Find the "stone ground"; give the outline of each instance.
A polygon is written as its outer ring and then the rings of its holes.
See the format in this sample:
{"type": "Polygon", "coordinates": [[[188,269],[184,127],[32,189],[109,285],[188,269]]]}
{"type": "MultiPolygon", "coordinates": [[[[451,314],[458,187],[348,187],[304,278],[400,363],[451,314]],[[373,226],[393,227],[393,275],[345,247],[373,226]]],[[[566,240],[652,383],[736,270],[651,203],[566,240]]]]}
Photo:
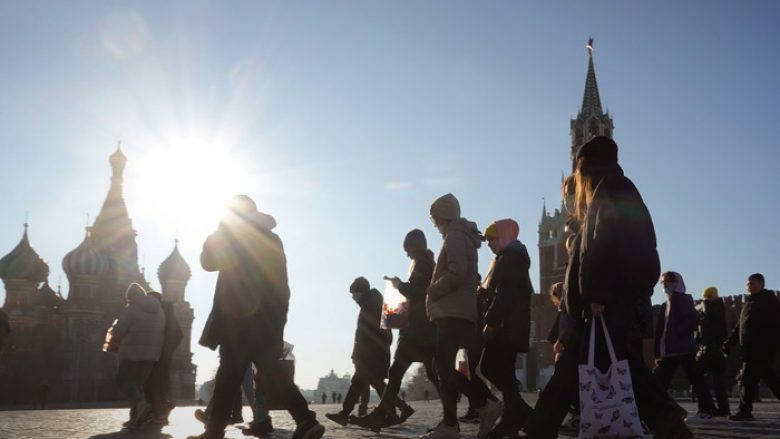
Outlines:
{"type": "MultiPolygon", "coordinates": [[[[127,417],[128,409],[82,409],[37,411],[25,410],[0,412],[0,439],[52,439],[57,438],[102,439],[183,439],[188,435],[201,433],[203,427],[193,417],[194,407],[182,407],[174,410],[170,418],[171,423],[160,431],[120,432],[121,424],[127,417]]],[[[310,407],[317,412],[318,418],[326,427],[325,438],[338,439],[397,439],[416,438],[429,427],[437,423],[441,414],[438,400],[427,404],[423,402],[412,402],[413,407],[418,411],[404,424],[384,431],[379,435],[366,430],[337,425],[324,418],[325,413],[338,411],[339,406],[331,404],[317,404],[310,407]]],[[[758,420],[750,423],[731,422],[720,418],[691,426],[696,438],[713,439],[738,438],[753,439],[780,438],[780,402],[756,403],[754,415],[758,420]]],[[[275,439],[290,438],[295,427],[287,412],[272,412],[274,426],[277,430],[271,437],[275,439]]],[[[476,437],[476,426],[465,424],[461,426],[463,439],[476,437]]],[[[241,431],[235,427],[228,427],[226,437],[233,439],[243,438],[241,431]]],[[[686,401],[680,401],[688,411],[695,411],[695,405],[686,401]]],[[[528,394],[523,397],[533,405],[535,395],[528,394]]],[[[558,436],[562,438],[577,437],[574,433],[565,433],[558,436]]],[[[244,415],[246,420],[251,417],[251,412],[245,407],[244,415]]],[[[732,401],[732,408],[736,407],[736,401],[732,401]]]]}

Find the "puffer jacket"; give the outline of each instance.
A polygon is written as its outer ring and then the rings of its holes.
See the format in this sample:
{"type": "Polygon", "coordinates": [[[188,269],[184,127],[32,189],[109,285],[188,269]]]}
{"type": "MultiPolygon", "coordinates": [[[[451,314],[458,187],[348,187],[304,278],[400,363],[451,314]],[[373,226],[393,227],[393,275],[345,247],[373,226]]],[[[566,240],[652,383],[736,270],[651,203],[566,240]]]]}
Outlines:
{"type": "Polygon", "coordinates": [[[123,361],[159,361],[162,352],[165,333],[165,316],[159,301],[151,296],[139,295],[131,298],[129,303],[121,311],[119,317],[110,330],[113,338],[118,336],[121,340],[118,352],[118,360],[123,361]]]}
{"type": "Polygon", "coordinates": [[[426,308],[429,319],[433,321],[442,318],[460,318],[476,323],[477,317],[477,302],[475,297],[478,283],[478,257],[477,250],[481,245],[482,237],[476,224],[463,218],[451,221],[447,229],[434,271],[431,285],[427,288],[426,308]]]}

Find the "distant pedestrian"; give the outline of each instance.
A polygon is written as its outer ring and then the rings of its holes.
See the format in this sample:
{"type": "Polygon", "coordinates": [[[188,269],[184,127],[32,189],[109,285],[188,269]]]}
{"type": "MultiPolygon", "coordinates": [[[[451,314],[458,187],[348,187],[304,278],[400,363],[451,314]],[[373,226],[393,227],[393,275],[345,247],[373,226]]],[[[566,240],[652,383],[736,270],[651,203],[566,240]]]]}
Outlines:
{"type": "Polygon", "coordinates": [[[213,306],[204,328],[200,343],[212,349],[220,347],[220,362],[215,381],[213,410],[208,419],[205,432],[193,439],[222,439],[230,417],[231,407],[248,367],[254,363],[263,389],[275,396],[291,415],[296,424],[293,439],[319,439],[324,433],[324,428],[316,419],[316,414],[309,410],[308,403],[293,382],[293,376],[284,369],[281,360],[284,348],[283,334],[286,325],[290,296],[285,255],[281,239],[272,230],[276,225],[275,219],[269,215],[259,212],[253,200],[246,195],[236,195],[231,201],[216,231],[206,239],[201,256],[201,266],[207,271],[219,271],[213,306]]]}
{"type": "Polygon", "coordinates": [[[752,413],[753,403],[757,395],[759,381],[763,381],[776,397],[780,399],[780,380],[774,371],[774,366],[776,351],[780,343],[780,303],[775,293],[765,288],[765,280],[763,275],[758,272],[749,276],[747,282],[748,297],[742,307],[739,320],[727,340],[728,344],[739,344],[742,358],[739,411],[728,419],[738,421],[750,421],[754,420],[752,413]]]}
{"type": "Polygon", "coordinates": [[[430,393],[428,389],[424,390],[424,399],[426,403],[429,403],[430,401],[430,393]]]}
{"type": "Polygon", "coordinates": [[[342,395],[343,394],[339,393],[337,395],[337,403],[341,404],[342,400],[342,395]]]}
{"type": "Polygon", "coordinates": [[[109,330],[111,339],[120,340],[118,350],[119,366],[116,380],[120,390],[127,398],[131,406],[130,419],[123,425],[130,429],[137,428],[149,420],[152,413],[152,405],[146,401],[144,386],[155,364],[161,358],[165,334],[165,317],[159,301],[155,298],[147,295],[145,290],[139,284],[133,283],[128,288],[126,292],[127,303],[114,324],[109,330]]]}
{"type": "Polygon", "coordinates": [[[460,437],[457,413],[457,396],[459,389],[468,396],[479,413],[480,423],[478,438],[483,439],[494,425],[502,411],[501,405],[487,398],[488,394],[473,381],[463,379],[459,384],[458,374],[453,367],[459,349],[468,345],[477,331],[475,324],[477,320],[477,302],[475,296],[478,284],[478,250],[483,238],[476,224],[462,217],[459,202],[453,194],[446,194],[433,202],[429,211],[431,219],[443,238],[443,242],[434,271],[431,284],[427,290],[426,308],[429,319],[435,323],[438,329],[435,352],[435,365],[439,378],[439,392],[443,410],[443,419],[434,429],[421,437],[428,439],[455,439],[460,437]]]}
{"type": "Polygon", "coordinates": [[[334,404],[337,403],[337,395],[335,391],[331,394],[332,403],[334,404]]]}
{"type": "Polygon", "coordinates": [[[36,404],[34,408],[45,410],[48,399],[48,395],[50,387],[47,381],[42,381],[38,387],[36,404]]]}
{"type": "Polygon", "coordinates": [[[326,393],[323,392],[321,399],[322,400],[322,404],[326,404],[327,400],[327,396],[326,393]]]}
{"type": "MultiPolygon", "coordinates": [[[[425,305],[427,288],[430,284],[435,264],[433,253],[428,249],[427,240],[423,232],[417,228],[407,233],[403,242],[403,249],[412,261],[407,282],[402,282],[397,276],[390,279],[394,287],[407,299],[409,326],[399,330],[399,339],[392,364],[388,372],[389,377],[387,386],[376,409],[364,418],[357,419],[354,423],[367,428],[383,428],[389,426],[394,420],[395,410],[394,405],[405,374],[413,362],[423,362],[428,379],[438,387],[438,377],[433,367],[434,352],[436,336],[436,326],[427,318],[425,305]]],[[[400,423],[405,421],[415,412],[405,401],[401,406],[400,423]]],[[[400,400],[405,400],[404,391],[400,400]]]]}
{"type": "Polygon", "coordinates": [[[712,286],[705,289],[700,309],[701,316],[697,333],[697,339],[699,343],[699,350],[696,357],[698,365],[703,374],[708,375],[712,377],[714,393],[717,403],[717,407],[713,414],[715,416],[730,416],[730,410],[725,378],[726,356],[722,347],[728,336],[725,313],[725,306],[722,298],[718,297],[718,291],[716,287],[712,286]]]}

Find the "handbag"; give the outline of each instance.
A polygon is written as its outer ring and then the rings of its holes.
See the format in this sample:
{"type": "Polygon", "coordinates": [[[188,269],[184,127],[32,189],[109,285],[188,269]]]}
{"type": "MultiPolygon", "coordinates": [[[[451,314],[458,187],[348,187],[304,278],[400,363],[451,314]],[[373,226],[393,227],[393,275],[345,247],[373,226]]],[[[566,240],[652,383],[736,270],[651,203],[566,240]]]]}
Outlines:
{"type": "Polygon", "coordinates": [[[617,360],[609,333],[603,318],[594,318],[591,322],[588,356],[587,364],[579,365],[580,426],[579,439],[641,439],[645,437],[638,413],[633,390],[628,360],[617,360]],[[601,321],[611,364],[605,373],[594,366],[595,337],[595,320],[601,321]]]}

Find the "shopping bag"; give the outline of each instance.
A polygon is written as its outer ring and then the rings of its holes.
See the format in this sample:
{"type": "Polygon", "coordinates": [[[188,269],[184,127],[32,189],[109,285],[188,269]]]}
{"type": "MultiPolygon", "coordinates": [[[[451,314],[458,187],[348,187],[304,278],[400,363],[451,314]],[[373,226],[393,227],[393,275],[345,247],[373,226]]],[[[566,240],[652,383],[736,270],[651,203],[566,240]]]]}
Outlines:
{"type": "Polygon", "coordinates": [[[383,309],[381,324],[381,329],[404,329],[409,326],[408,313],[408,300],[393,285],[389,278],[385,277],[386,281],[383,309]]]}
{"type": "Polygon", "coordinates": [[[627,360],[617,361],[611,339],[603,318],[594,318],[591,322],[588,356],[588,362],[579,366],[580,428],[579,439],[643,439],[644,435],[635,402],[629,366],[627,360]],[[601,372],[594,364],[595,320],[599,320],[602,326],[611,362],[607,372],[601,372]]]}
{"type": "Polygon", "coordinates": [[[106,333],[102,347],[102,352],[110,352],[117,353],[121,344],[121,337],[115,335],[113,329],[117,322],[116,318],[113,323],[106,333]]]}

